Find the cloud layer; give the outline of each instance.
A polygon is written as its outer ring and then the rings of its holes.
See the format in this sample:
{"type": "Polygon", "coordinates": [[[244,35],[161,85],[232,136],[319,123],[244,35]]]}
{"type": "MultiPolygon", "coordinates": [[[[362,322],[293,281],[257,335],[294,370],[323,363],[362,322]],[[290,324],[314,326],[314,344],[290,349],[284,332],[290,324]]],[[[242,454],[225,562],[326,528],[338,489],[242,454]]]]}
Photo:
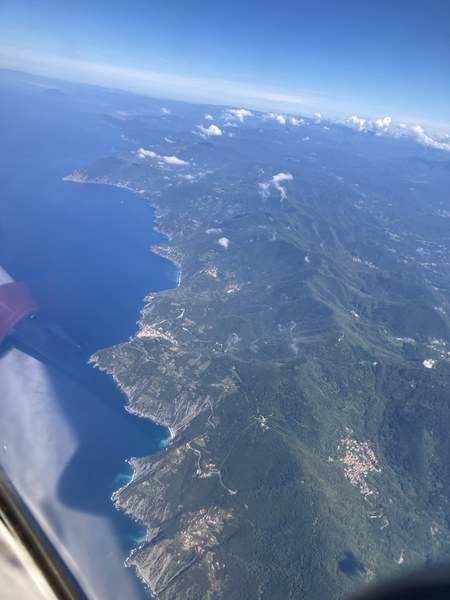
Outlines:
{"type": "Polygon", "coordinates": [[[426,133],[423,127],[417,124],[409,125],[405,123],[395,123],[390,116],[381,117],[373,120],[353,115],[346,119],[346,124],[360,132],[373,132],[377,135],[390,135],[397,138],[404,137],[411,137],[416,138],[417,142],[426,146],[446,151],[450,151],[450,143],[437,139],[426,133]]]}

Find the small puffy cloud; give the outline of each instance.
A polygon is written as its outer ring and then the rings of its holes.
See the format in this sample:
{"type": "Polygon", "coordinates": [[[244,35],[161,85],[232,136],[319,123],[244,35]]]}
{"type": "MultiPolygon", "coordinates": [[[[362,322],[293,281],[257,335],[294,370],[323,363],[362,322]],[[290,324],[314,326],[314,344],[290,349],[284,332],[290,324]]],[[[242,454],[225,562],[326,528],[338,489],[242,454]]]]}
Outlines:
{"type": "Polygon", "coordinates": [[[162,113],[166,115],[170,115],[171,113],[169,109],[165,107],[162,107],[161,110],[162,113]]]}
{"type": "Polygon", "coordinates": [[[287,121],[286,117],[284,115],[276,113],[268,113],[264,115],[264,118],[268,120],[273,120],[277,121],[280,125],[285,125],[287,121]]]}
{"type": "Polygon", "coordinates": [[[320,122],[322,120],[322,116],[320,112],[316,112],[312,115],[314,116],[316,120],[320,122]]]}
{"type": "Polygon", "coordinates": [[[311,137],[307,136],[303,138],[302,137],[302,141],[308,141],[311,139],[309,138],[311,137]]]}
{"type": "Polygon", "coordinates": [[[414,125],[410,128],[412,132],[418,136],[422,136],[425,133],[423,127],[419,125],[414,125]]]}
{"type": "Polygon", "coordinates": [[[228,248],[229,244],[229,239],[225,237],[222,237],[217,241],[218,245],[219,245],[226,249],[228,248]]]}
{"type": "Polygon", "coordinates": [[[189,183],[193,183],[198,181],[206,176],[207,172],[197,171],[199,172],[193,173],[188,173],[178,174],[177,176],[180,181],[185,181],[189,183]]]}
{"type": "Polygon", "coordinates": [[[392,125],[392,118],[389,116],[387,116],[373,120],[368,119],[352,115],[346,119],[346,123],[350,126],[361,132],[374,131],[376,132],[376,135],[381,135],[388,132],[392,125]]]}
{"type": "Polygon", "coordinates": [[[364,126],[364,125],[366,122],[367,121],[363,118],[357,116],[357,115],[353,115],[349,117],[346,120],[347,123],[354,124],[358,126],[364,126]]]}
{"type": "Polygon", "coordinates": [[[209,120],[210,121],[214,120],[212,115],[210,114],[205,114],[204,117],[205,120],[209,120]]]}
{"type": "Polygon", "coordinates": [[[206,137],[219,136],[223,135],[223,133],[221,129],[217,126],[213,124],[212,123],[209,127],[205,127],[201,125],[198,125],[197,128],[200,132],[199,135],[206,138],[206,137]]]}
{"type": "Polygon", "coordinates": [[[148,158],[157,159],[162,162],[167,164],[174,165],[182,166],[184,165],[188,165],[189,163],[175,156],[159,156],[156,152],[149,150],[145,150],[144,148],[140,148],[135,154],[140,158],[148,158]]]}
{"type": "Polygon", "coordinates": [[[218,234],[222,233],[222,229],[220,228],[209,228],[205,230],[205,233],[209,235],[214,234],[218,234]]]}
{"type": "Polygon", "coordinates": [[[303,124],[304,124],[304,119],[298,119],[294,117],[292,117],[289,119],[289,123],[294,126],[299,126],[303,124]]]}
{"type": "Polygon", "coordinates": [[[217,126],[213,124],[206,129],[207,135],[212,136],[220,136],[223,134],[222,133],[221,129],[217,126]]]}
{"type": "Polygon", "coordinates": [[[359,117],[355,115],[353,115],[346,119],[347,123],[356,127],[358,131],[362,131],[365,129],[366,123],[366,119],[359,117]]]}
{"type": "Polygon", "coordinates": [[[279,191],[281,195],[281,199],[284,200],[286,197],[286,191],[285,187],[282,186],[280,182],[289,181],[293,180],[293,176],[289,173],[282,173],[282,172],[278,174],[273,176],[271,181],[274,187],[279,191]]]}
{"type": "Polygon", "coordinates": [[[425,359],[422,364],[425,368],[430,369],[434,368],[437,362],[436,360],[432,359],[425,359]]]}
{"type": "Polygon", "coordinates": [[[227,120],[233,119],[242,123],[243,122],[245,117],[249,117],[253,116],[253,113],[246,109],[242,108],[240,109],[227,109],[223,115],[226,121],[227,120]]]}
{"type": "Polygon", "coordinates": [[[380,118],[375,120],[374,124],[375,128],[380,129],[385,129],[389,128],[392,122],[392,118],[389,116],[385,116],[384,118],[380,118]]]}
{"type": "Polygon", "coordinates": [[[145,149],[141,147],[136,153],[139,158],[156,158],[159,156],[154,152],[149,150],[145,150],[145,149]]]}
{"type": "Polygon", "coordinates": [[[280,172],[272,177],[270,181],[266,182],[260,183],[258,185],[260,192],[261,198],[265,199],[269,197],[271,188],[275,189],[279,192],[281,196],[281,200],[284,200],[286,197],[286,188],[280,183],[293,180],[292,174],[280,172]]]}
{"type": "Polygon", "coordinates": [[[279,174],[273,176],[272,179],[272,183],[277,184],[282,181],[290,181],[294,179],[292,175],[293,174],[280,172],[279,174]]]}
{"type": "Polygon", "coordinates": [[[418,142],[426,146],[446,151],[450,151],[450,143],[440,141],[433,138],[427,134],[424,130],[422,126],[418,125],[414,125],[410,127],[410,129],[416,138],[418,142]]]}
{"type": "Polygon", "coordinates": [[[178,158],[179,157],[173,156],[161,156],[162,160],[167,164],[176,165],[181,166],[190,164],[188,162],[178,158]]]}

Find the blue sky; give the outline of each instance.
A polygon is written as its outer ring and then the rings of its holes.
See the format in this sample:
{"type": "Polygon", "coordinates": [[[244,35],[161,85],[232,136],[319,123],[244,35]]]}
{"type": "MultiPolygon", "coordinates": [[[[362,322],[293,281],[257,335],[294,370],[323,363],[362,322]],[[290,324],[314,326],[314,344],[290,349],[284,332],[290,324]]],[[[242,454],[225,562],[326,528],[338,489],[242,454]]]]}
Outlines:
{"type": "Polygon", "coordinates": [[[72,2],[68,0],[0,0],[0,65],[62,78],[114,86],[155,95],[198,101],[243,105],[255,108],[287,110],[303,115],[319,111],[326,117],[343,117],[355,114],[371,117],[390,115],[399,120],[420,123],[450,133],[450,41],[450,2],[446,0],[335,0],[308,2],[234,0],[218,2],[213,0],[97,0],[72,2]]]}

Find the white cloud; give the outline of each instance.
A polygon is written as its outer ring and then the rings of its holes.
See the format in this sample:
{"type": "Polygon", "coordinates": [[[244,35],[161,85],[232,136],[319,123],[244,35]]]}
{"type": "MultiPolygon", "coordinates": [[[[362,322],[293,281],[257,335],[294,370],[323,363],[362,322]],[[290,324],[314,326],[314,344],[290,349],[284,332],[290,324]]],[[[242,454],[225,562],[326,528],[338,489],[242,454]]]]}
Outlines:
{"type": "Polygon", "coordinates": [[[264,119],[268,119],[277,121],[280,125],[285,125],[287,121],[286,117],[284,115],[276,113],[267,113],[264,115],[264,119]]]}
{"type": "Polygon", "coordinates": [[[437,362],[436,360],[432,359],[426,359],[424,360],[423,361],[423,366],[428,369],[430,369],[434,368],[437,362]]]}
{"type": "Polygon", "coordinates": [[[352,115],[346,119],[346,123],[361,132],[370,131],[377,131],[376,135],[380,135],[383,133],[387,133],[392,126],[392,117],[387,116],[373,120],[368,119],[352,115]]]}
{"type": "Polygon", "coordinates": [[[355,115],[353,115],[346,119],[346,121],[348,124],[356,126],[356,127],[358,131],[362,131],[365,129],[366,123],[366,119],[359,117],[355,115]]]}
{"type": "Polygon", "coordinates": [[[233,119],[237,120],[242,123],[243,122],[245,117],[249,117],[253,116],[253,113],[246,109],[243,108],[239,109],[227,109],[223,115],[226,121],[227,120],[233,119]]]}
{"type": "Polygon", "coordinates": [[[380,129],[387,130],[385,129],[389,128],[392,122],[392,118],[390,116],[386,116],[383,118],[379,118],[375,120],[374,124],[375,128],[380,129]]]}
{"type": "Polygon", "coordinates": [[[165,107],[162,107],[161,110],[162,113],[166,115],[170,115],[171,113],[169,109],[165,107]]]}
{"type": "Polygon", "coordinates": [[[199,172],[193,173],[195,174],[190,173],[186,174],[178,174],[177,176],[180,180],[190,182],[188,183],[193,183],[198,181],[203,178],[207,175],[207,172],[197,171],[199,172]]]}
{"type": "Polygon", "coordinates": [[[293,174],[280,172],[279,174],[273,176],[272,179],[272,183],[277,184],[282,181],[290,181],[294,179],[292,175],[293,174]]]}
{"type": "Polygon", "coordinates": [[[312,115],[316,118],[316,120],[320,122],[322,118],[322,116],[320,112],[316,112],[312,115]]]}
{"type": "Polygon", "coordinates": [[[445,142],[441,142],[437,140],[426,134],[422,126],[418,125],[414,125],[409,128],[415,136],[417,141],[423,145],[446,151],[450,151],[450,143],[445,142]]]}
{"type": "Polygon", "coordinates": [[[438,139],[436,139],[427,134],[422,126],[418,124],[408,125],[403,122],[395,124],[391,116],[387,116],[373,120],[365,119],[354,115],[346,119],[346,123],[350,126],[356,127],[357,131],[364,132],[373,131],[377,137],[387,134],[397,138],[408,136],[413,137],[420,143],[427,146],[446,151],[450,151],[450,144],[438,139]]]}
{"type": "Polygon", "coordinates": [[[204,117],[205,120],[210,120],[210,121],[214,120],[212,115],[210,114],[205,114],[204,117]]]}
{"type": "Polygon", "coordinates": [[[309,138],[311,137],[307,136],[303,138],[302,137],[302,141],[308,141],[311,139],[309,138]]]}
{"type": "Polygon", "coordinates": [[[202,137],[220,136],[224,134],[223,133],[221,129],[217,126],[213,124],[206,128],[205,127],[201,125],[196,125],[199,130],[202,137]]]}
{"type": "Polygon", "coordinates": [[[419,125],[414,125],[410,127],[411,131],[417,135],[417,136],[421,136],[425,133],[423,127],[419,125]]]}
{"type": "Polygon", "coordinates": [[[293,180],[293,176],[289,173],[282,173],[282,172],[272,177],[272,183],[275,188],[279,191],[281,195],[281,199],[284,200],[286,197],[286,189],[280,183],[280,182],[293,180]]]}
{"type": "Polygon", "coordinates": [[[156,152],[149,150],[145,150],[144,148],[140,148],[135,154],[140,158],[149,158],[158,159],[163,162],[167,164],[175,165],[180,166],[188,165],[189,163],[175,156],[159,156],[156,152]]]}
{"type": "Polygon", "coordinates": [[[222,229],[220,228],[209,228],[205,230],[205,233],[209,235],[214,234],[218,234],[222,233],[222,229]]]}
{"type": "Polygon", "coordinates": [[[188,165],[189,163],[175,156],[161,156],[162,160],[167,164],[177,165],[179,166],[188,165]]]}
{"type": "Polygon", "coordinates": [[[298,119],[294,117],[291,117],[289,120],[290,124],[294,126],[298,126],[304,124],[304,119],[298,119]]]}
{"type": "Polygon", "coordinates": [[[281,185],[281,182],[290,181],[294,180],[292,174],[280,172],[276,175],[272,176],[271,180],[267,182],[259,183],[260,194],[263,199],[269,198],[271,186],[279,192],[281,196],[281,200],[284,200],[286,197],[286,191],[285,187],[281,185]]]}
{"type": "Polygon", "coordinates": [[[157,158],[158,156],[155,152],[147,150],[141,147],[136,153],[138,157],[143,158],[157,158]]]}
{"type": "Polygon", "coordinates": [[[229,245],[229,239],[225,237],[221,237],[217,242],[218,244],[226,249],[227,249],[229,245]]]}

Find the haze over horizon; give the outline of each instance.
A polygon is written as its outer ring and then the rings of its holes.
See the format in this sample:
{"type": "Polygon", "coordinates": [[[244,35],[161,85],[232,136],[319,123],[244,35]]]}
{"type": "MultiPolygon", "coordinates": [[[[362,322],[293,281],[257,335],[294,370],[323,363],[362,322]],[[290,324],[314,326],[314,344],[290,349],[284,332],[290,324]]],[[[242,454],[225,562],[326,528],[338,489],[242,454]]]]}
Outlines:
{"type": "Polygon", "coordinates": [[[0,67],[68,80],[124,89],[149,95],[198,102],[241,104],[253,109],[286,111],[308,115],[319,111],[327,118],[344,119],[352,115],[374,119],[388,116],[397,121],[420,124],[442,134],[450,132],[450,87],[448,82],[450,7],[444,0],[362,3],[351,0],[339,3],[323,1],[315,4],[284,2],[228,2],[225,8],[199,1],[192,5],[176,2],[134,0],[126,5],[102,0],[92,5],[83,0],[74,5],[48,0],[37,5],[29,0],[0,3],[0,67]]]}

